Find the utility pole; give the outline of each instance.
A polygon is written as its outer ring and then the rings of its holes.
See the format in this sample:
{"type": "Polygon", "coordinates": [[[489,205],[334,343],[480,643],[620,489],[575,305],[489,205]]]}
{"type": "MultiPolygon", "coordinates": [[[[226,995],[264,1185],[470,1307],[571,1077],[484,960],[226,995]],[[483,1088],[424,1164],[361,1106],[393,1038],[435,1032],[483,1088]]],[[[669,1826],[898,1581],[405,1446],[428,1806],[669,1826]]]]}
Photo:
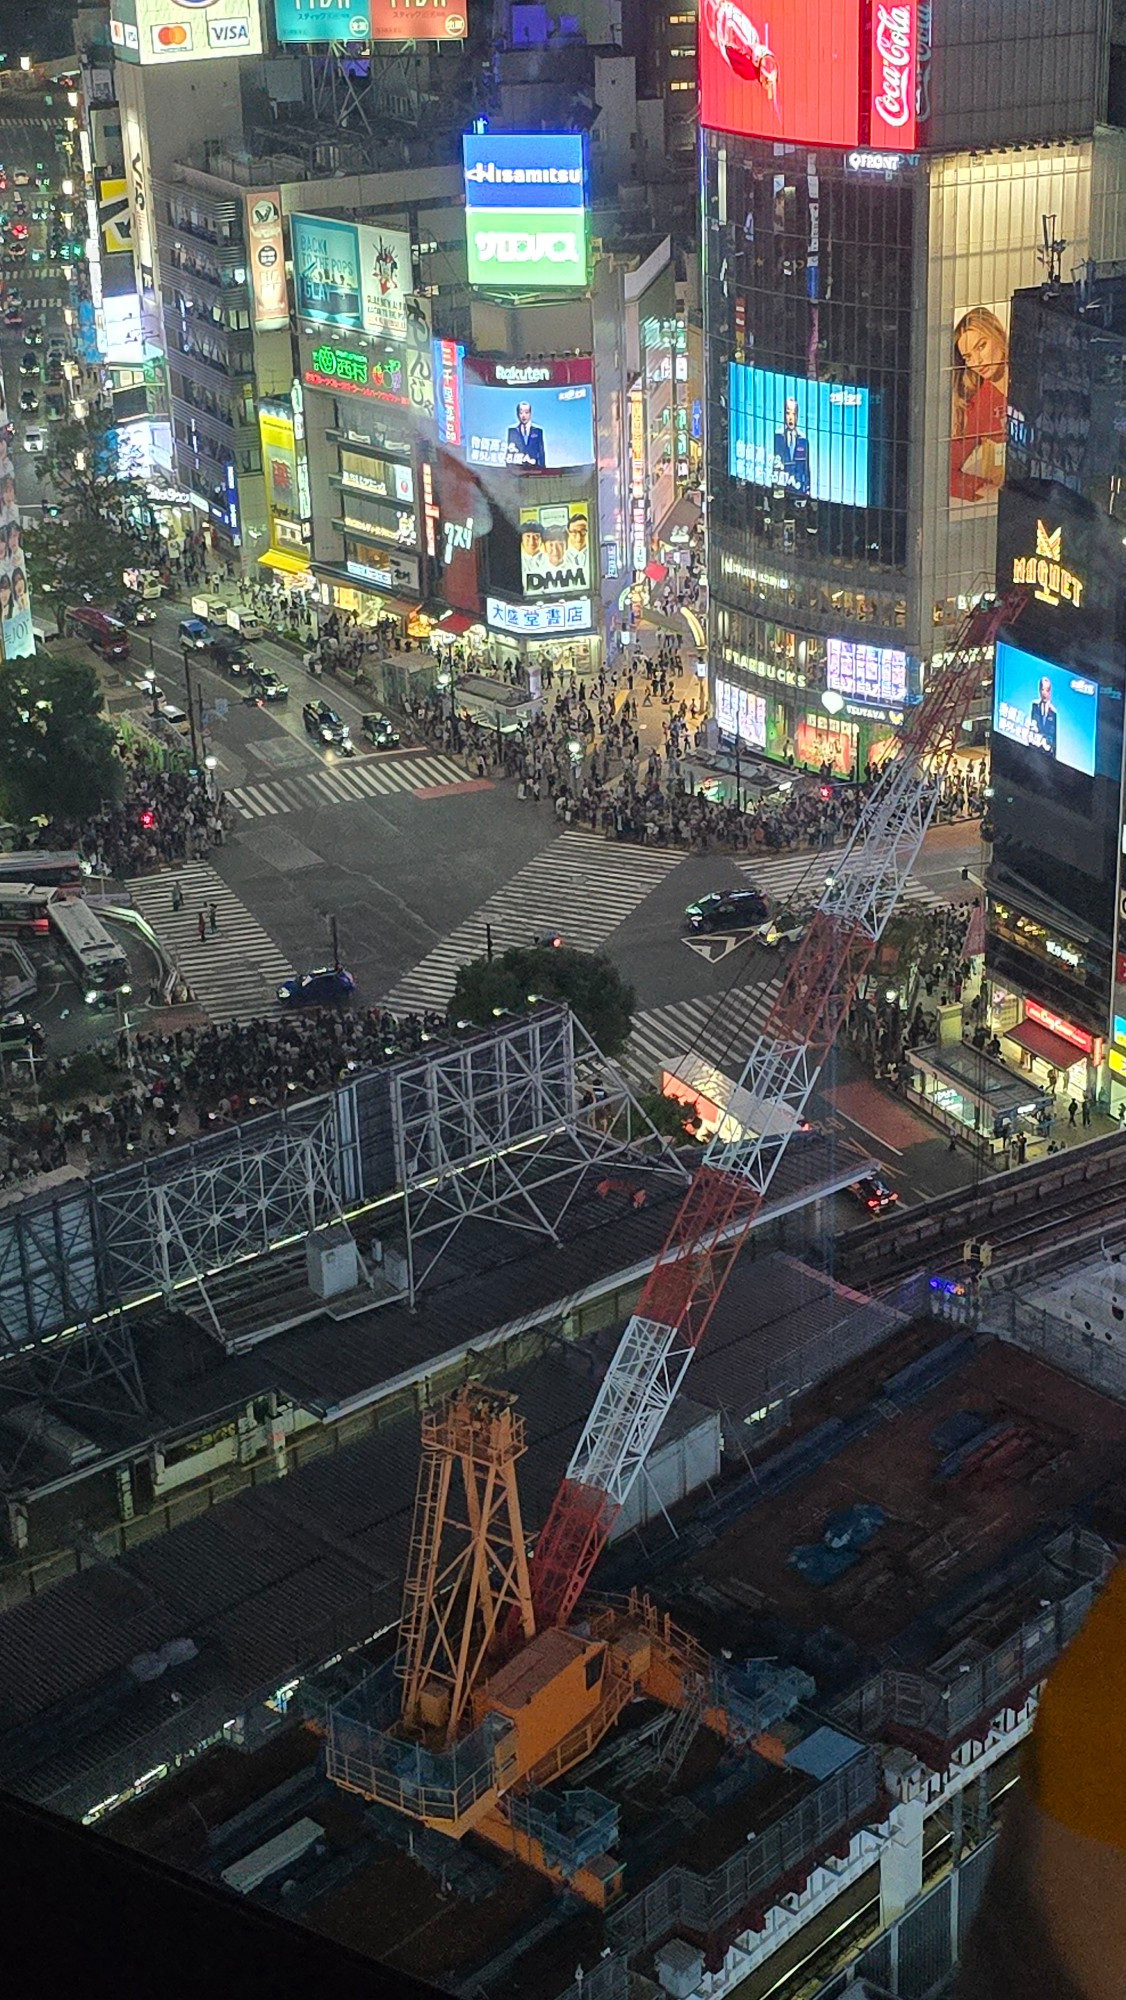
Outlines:
{"type": "Polygon", "coordinates": [[[196,717],[195,696],[190,667],[190,654],[186,645],[182,652],[186,689],[186,701],[192,749],[193,765],[196,770],[202,769],[196,717]]]}
{"type": "Polygon", "coordinates": [[[486,922],[485,928],[486,950],[487,961],[491,963],[493,959],[493,940],[491,923],[486,922]]]}
{"type": "Polygon", "coordinates": [[[741,740],[740,733],[737,727],[735,733],[734,746],[736,804],[736,810],[742,812],[741,776],[741,740]]]}
{"type": "Polygon", "coordinates": [[[340,970],[340,959],[337,916],[334,912],[330,917],[330,923],[333,959],[334,970],[340,970]]]}

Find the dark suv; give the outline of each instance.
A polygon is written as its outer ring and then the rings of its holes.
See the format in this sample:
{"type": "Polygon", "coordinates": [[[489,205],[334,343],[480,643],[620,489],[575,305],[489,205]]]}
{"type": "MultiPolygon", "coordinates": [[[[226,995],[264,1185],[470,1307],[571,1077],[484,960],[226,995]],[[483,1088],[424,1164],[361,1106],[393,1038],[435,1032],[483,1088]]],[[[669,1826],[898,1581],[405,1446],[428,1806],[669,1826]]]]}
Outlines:
{"type": "Polygon", "coordinates": [[[354,747],[348,726],[335,710],[323,699],[316,699],[305,704],[302,711],[304,727],[307,733],[325,745],[337,748],[345,755],[353,755],[354,747]]]}
{"type": "Polygon", "coordinates": [[[218,635],[211,638],[206,650],[213,665],[233,674],[240,675],[253,667],[252,655],[236,638],[218,635]]]}
{"type": "Polygon", "coordinates": [[[687,929],[700,932],[751,930],[766,922],[770,913],[765,899],[756,889],[715,891],[701,898],[685,911],[684,923],[687,929]]]}

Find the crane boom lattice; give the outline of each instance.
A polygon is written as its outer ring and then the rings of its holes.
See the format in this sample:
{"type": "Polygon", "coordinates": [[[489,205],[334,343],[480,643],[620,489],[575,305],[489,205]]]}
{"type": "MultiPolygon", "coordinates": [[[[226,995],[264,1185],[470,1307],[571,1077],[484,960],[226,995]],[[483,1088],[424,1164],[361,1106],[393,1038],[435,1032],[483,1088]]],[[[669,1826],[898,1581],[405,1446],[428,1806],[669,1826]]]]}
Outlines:
{"type": "Polygon", "coordinates": [[[712,1139],[613,1358],[534,1551],[531,1581],[537,1628],[568,1621],[667,1415],[747,1233],[776,1173],[905,885],[932,819],[961,725],[997,631],[1017,617],[1025,600],[1024,590],[978,605],[968,616],[954,648],[906,725],[898,755],[876,783],[791,964],[766,1025],[747,1057],[738,1083],[743,1102],[759,1113],[759,1128],[738,1139],[712,1139]]]}

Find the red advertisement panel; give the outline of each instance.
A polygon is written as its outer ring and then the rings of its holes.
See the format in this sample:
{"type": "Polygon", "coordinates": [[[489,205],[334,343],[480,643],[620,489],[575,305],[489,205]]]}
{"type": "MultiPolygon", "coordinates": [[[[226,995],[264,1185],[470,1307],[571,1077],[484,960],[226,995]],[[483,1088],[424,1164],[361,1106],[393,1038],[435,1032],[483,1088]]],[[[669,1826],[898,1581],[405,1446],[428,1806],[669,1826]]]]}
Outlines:
{"type": "Polygon", "coordinates": [[[786,0],[784,7],[766,0],[701,0],[699,37],[700,121],[704,126],[735,134],[801,143],[851,147],[859,143],[861,0],[786,0]]]}
{"type": "Polygon", "coordinates": [[[873,0],[870,31],[870,83],[871,105],[869,143],[873,149],[908,152],[916,145],[916,110],[919,0],[895,0],[895,4],[887,4],[887,0],[873,0]]]}

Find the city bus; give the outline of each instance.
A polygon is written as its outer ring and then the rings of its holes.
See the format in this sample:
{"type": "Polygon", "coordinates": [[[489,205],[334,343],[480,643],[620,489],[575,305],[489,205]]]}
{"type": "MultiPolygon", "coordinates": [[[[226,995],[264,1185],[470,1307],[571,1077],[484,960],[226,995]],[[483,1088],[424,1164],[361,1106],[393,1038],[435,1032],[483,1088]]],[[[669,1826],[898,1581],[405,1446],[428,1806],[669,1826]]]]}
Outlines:
{"type": "Polygon", "coordinates": [[[76,851],[58,852],[27,850],[0,852],[0,881],[51,887],[61,890],[64,895],[85,896],[89,870],[76,851]]]}
{"type": "Polygon", "coordinates": [[[45,935],[49,929],[48,906],[60,892],[54,887],[23,882],[19,883],[0,880],[0,934],[13,935],[45,935]]]}
{"type": "Polygon", "coordinates": [[[57,898],[48,905],[48,918],[51,931],[69,965],[81,984],[86,1002],[91,1004],[128,984],[130,975],[129,958],[123,947],[117,943],[88,903],[82,900],[57,898]]]}

